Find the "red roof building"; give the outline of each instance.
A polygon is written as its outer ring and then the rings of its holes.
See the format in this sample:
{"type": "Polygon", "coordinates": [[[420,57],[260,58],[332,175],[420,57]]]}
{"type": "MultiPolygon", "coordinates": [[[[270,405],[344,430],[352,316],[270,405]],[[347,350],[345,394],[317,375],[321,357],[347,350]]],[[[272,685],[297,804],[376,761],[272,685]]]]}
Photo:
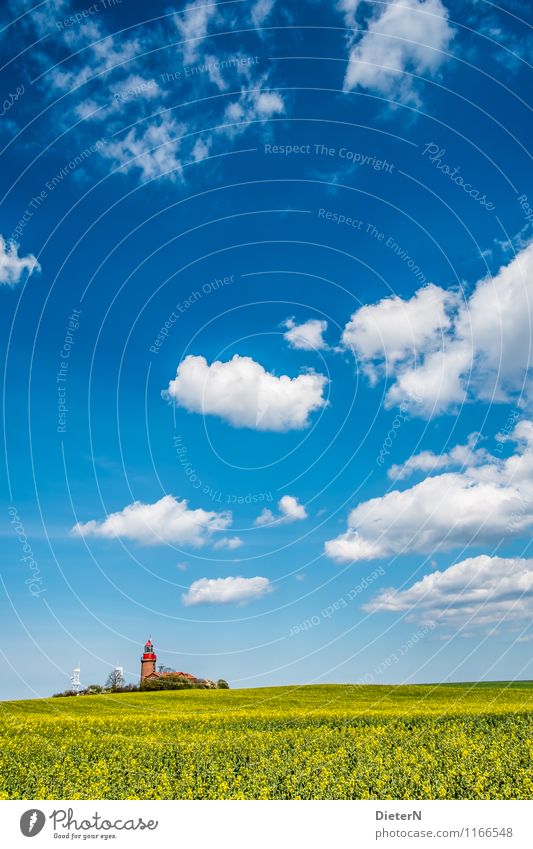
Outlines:
{"type": "Polygon", "coordinates": [[[155,653],[153,644],[150,637],[144,645],[144,651],[141,660],[141,675],[140,679],[141,683],[146,679],[151,679],[172,676],[181,676],[193,682],[197,681],[196,677],[187,672],[178,672],[171,670],[158,672],[156,668],[157,655],[155,653]]]}

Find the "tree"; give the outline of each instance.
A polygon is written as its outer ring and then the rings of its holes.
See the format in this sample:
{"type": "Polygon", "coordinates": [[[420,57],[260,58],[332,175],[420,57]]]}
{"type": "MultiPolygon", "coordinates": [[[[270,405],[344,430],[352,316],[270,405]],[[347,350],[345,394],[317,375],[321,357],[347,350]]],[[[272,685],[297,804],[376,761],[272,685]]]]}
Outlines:
{"type": "Polygon", "coordinates": [[[156,678],[145,678],[141,684],[141,690],[147,691],[166,690],[179,690],[196,688],[196,683],[188,678],[177,674],[171,674],[156,678]]]}
{"type": "Polygon", "coordinates": [[[220,689],[229,689],[229,685],[226,680],[220,678],[217,682],[217,688],[220,689]]]}
{"type": "Polygon", "coordinates": [[[125,685],[125,681],[124,677],[120,668],[116,668],[111,672],[110,672],[106,681],[105,688],[114,692],[120,689],[125,685]]]}
{"type": "Polygon", "coordinates": [[[96,684],[91,684],[83,691],[82,692],[83,695],[91,695],[100,694],[104,688],[100,685],[96,684]]]}

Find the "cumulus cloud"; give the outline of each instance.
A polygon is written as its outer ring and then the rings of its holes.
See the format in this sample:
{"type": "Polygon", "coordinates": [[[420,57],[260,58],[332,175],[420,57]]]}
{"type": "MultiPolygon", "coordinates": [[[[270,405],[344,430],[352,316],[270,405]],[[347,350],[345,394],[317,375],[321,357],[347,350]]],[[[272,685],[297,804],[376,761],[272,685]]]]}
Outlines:
{"type": "Polygon", "coordinates": [[[412,412],[427,418],[440,413],[454,411],[462,402],[476,400],[508,403],[525,389],[529,392],[532,361],[533,242],[493,276],[479,280],[470,296],[462,302],[454,293],[448,293],[436,286],[424,287],[407,301],[397,298],[385,299],[374,305],[363,307],[352,316],[344,331],[343,343],[351,348],[372,381],[383,375],[394,379],[387,393],[387,406],[406,403],[412,412]]]}
{"type": "Polygon", "coordinates": [[[182,595],[183,602],[187,607],[201,604],[224,604],[233,603],[242,604],[262,597],[273,590],[270,581],[264,577],[245,578],[238,576],[213,579],[203,578],[193,582],[186,593],[182,595]]]}
{"type": "MultiPolygon", "coordinates": [[[[454,33],[448,23],[448,11],[440,0],[392,0],[369,21],[366,31],[351,49],[344,82],[344,90],[351,90],[359,86],[407,102],[418,102],[416,85],[409,73],[433,76],[445,58],[444,54],[454,33]]],[[[345,4],[348,14],[352,4],[350,0],[346,0],[345,4]]]]}
{"type": "Polygon", "coordinates": [[[164,398],[191,412],[218,416],[236,427],[245,427],[257,430],[282,432],[308,427],[310,413],[324,407],[326,403],[322,393],[328,381],[325,376],[309,371],[293,378],[283,375],[277,377],[251,358],[236,355],[228,362],[214,361],[210,366],[204,357],[189,355],[178,366],[176,377],[162,394],[164,398]]]}
{"type": "Polygon", "coordinates": [[[383,590],[363,608],[369,612],[409,612],[408,619],[416,618],[439,625],[474,628],[523,621],[530,621],[533,614],[533,559],[492,557],[484,555],[464,560],[442,571],[436,570],[405,590],[391,588],[383,590]]]}
{"type": "Polygon", "coordinates": [[[290,495],[284,495],[278,502],[279,515],[275,515],[269,508],[264,508],[254,523],[258,526],[286,523],[307,519],[308,515],[304,506],[300,503],[298,498],[290,495]]]}
{"type": "Polygon", "coordinates": [[[461,472],[449,472],[427,478],[409,489],[402,491],[397,490],[359,504],[349,515],[347,531],[326,543],[326,555],[337,561],[360,561],[411,552],[427,553],[440,550],[496,543],[503,537],[510,539],[531,531],[533,524],[533,422],[521,420],[514,429],[513,440],[518,444],[515,454],[503,461],[489,454],[485,463],[474,453],[474,461],[461,472]]]}
{"type": "Polygon", "coordinates": [[[102,521],[91,520],[85,523],[77,523],[71,531],[85,537],[96,537],[108,539],[119,538],[128,539],[143,545],[172,544],[185,544],[200,548],[206,543],[214,532],[226,530],[232,524],[232,515],[230,511],[221,512],[207,511],[200,509],[189,509],[187,500],[180,501],[169,494],[154,503],[148,504],[137,501],[127,506],[123,510],[110,514],[102,521]]]}
{"type": "Polygon", "coordinates": [[[214,545],[214,549],[221,550],[219,549],[235,550],[243,545],[243,540],[237,536],[233,537],[224,537],[217,541],[214,545]]]}
{"type": "Polygon", "coordinates": [[[40,271],[40,266],[35,257],[31,254],[19,257],[18,252],[18,245],[13,242],[6,241],[0,233],[0,285],[14,286],[22,280],[26,273],[29,275],[34,271],[40,271]]]}
{"type": "Polygon", "coordinates": [[[394,465],[388,470],[388,477],[394,480],[401,480],[418,471],[428,473],[455,467],[471,466],[478,465],[484,462],[490,461],[490,454],[485,449],[477,447],[480,433],[471,433],[466,444],[456,446],[449,451],[438,454],[431,451],[424,451],[412,456],[402,464],[394,465]]]}
{"type": "Polygon", "coordinates": [[[321,320],[311,319],[299,325],[295,323],[294,318],[289,318],[283,323],[286,330],[284,337],[291,347],[301,350],[323,350],[328,347],[322,335],[326,332],[328,326],[327,321],[321,320]]]}
{"type": "Polygon", "coordinates": [[[407,406],[412,413],[428,419],[443,413],[456,410],[468,399],[468,387],[473,376],[474,359],[472,350],[467,343],[459,342],[445,343],[445,349],[424,355],[419,365],[410,366],[406,365],[398,370],[395,381],[387,393],[386,400],[387,407],[403,404],[407,406]]]}
{"type": "Polygon", "coordinates": [[[432,283],[417,291],[408,301],[396,296],[383,299],[375,304],[363,306],[354,313],[344,329],[342,336],[342,344],[351,350],[361,363],[363,369],[372,382],[376,381],[379,375],[395,374],[401,364],[416,362],[417,358],[429,351],[438,349],[442,342],[442,335],[451,328],[451,311],[459,305],[457,293],[446,291],[432,283]]]}
{"type": "Polygon", "coordinates": [[[302,520],[307,518],[307,513],[304,506],[300,504],[298,498],[288,495],[284,495],[277,504],[284,520],[290,522],[298,520],[302,520]]]}

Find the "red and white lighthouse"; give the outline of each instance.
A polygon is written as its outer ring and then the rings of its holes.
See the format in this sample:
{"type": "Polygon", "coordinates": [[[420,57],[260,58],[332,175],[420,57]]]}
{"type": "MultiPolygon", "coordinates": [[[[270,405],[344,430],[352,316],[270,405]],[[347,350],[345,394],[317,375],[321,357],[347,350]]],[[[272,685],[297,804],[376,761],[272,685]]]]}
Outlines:
{"type": "Polygon", "coordinates": [[[156,673],[156,663],[157,657],[154,651],[154,647],[150,639],[144,644],[144,652],[141,658],[141,682],[147,677],[156,673]]]}

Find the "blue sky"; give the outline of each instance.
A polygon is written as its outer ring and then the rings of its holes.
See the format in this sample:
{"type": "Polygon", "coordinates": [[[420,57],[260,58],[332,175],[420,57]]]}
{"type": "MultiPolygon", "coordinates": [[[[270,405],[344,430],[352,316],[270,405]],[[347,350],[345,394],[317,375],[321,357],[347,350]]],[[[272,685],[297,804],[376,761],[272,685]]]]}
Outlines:
{"type": "Polygon", "coordinates": [[[532,199],[526,78],[532,42],[523,4],[460,3],[436,0],[283,4],[277,0],[165,5],[125,2],[27,4],[10,0],[0,18],[2,54],[0,317],[4,370],[2,478],[5,502],[1,547],[2,647],[0,697],[34,697],[66,688],[72,667],[80,663],[82,683],[101,682],[116,663],[135,682],[142,645],[149,633],[164,664],[240,686],[346,681],[386,683],[531,677],[533,566],[528,547],[533,523],[533,432],[531,375],[532,199]]]}

